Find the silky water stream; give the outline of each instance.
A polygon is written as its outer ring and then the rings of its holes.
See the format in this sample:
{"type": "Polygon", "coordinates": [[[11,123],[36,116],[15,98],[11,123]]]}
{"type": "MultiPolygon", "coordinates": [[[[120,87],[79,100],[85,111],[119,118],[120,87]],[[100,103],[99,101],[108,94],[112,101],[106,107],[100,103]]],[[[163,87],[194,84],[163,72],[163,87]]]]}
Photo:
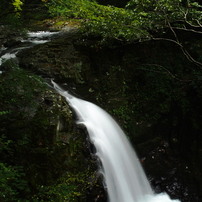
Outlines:
{"type": "Polygon", "coordinates": [[[85,126],[89,134],[90,140],[96,149],[96,155],[102,163],[101,169],[104,179],[104,183],[107,189],[109,201],[112,202],[168,202],[172,201],[175,202],[179,202],[179,200],[171,200],[167,194],[154,194],[139,161],[135,152],[128,140],[126,136],[120,127],[112,117],[105,111],[99,107],[94,104],[75,97],[70,94],[66,91],[59,87],[56,83],[52,81],[53,86],[58,93],[65,97],[67,101],[75,112],[77,116],[77,124],[81,124],[85,126]]]}
{"type": "Polygon", "coordinates": [[[38,32],[27,32],[27,36],[23,38],[20,41],[18,38],[17,46],[11,47],[5,47],[3,44],[0,48],[0,74],[2,74],[4,70],[2,70],[2,66],[5,62],[9,60],[13,60],[13,64],[17,64],[18,63],[17,58],[17,54],[21,51],[25,49],[28,49],[34,46],[39,44],[43,44],[49,42],[52,38],[52,37],[56,36],[60,34],[60,32],[41,31],[36,31],[38,32]]]}
{"type": "Polygon", "coordinates": [[[128,140],[126,136],[120,127],[116,122],[109,114],[99,107],[94,104],[75,97],[70,94],[59,87],[56,83],[52,82],[56,90],[63,96],[64,96],[77,115],[77,124],[81,124],[85,126],[88,132],[91,142],[95,146],[96,150],[96,155],[102,163],[101,171],[104,177],[104,182],[107,188],[108,196],[110,202],[168,202],[172,201],[179,202],[179,200],[171,200],[167,194],[154,194],[147,179],[135,152],[128,140]]]}

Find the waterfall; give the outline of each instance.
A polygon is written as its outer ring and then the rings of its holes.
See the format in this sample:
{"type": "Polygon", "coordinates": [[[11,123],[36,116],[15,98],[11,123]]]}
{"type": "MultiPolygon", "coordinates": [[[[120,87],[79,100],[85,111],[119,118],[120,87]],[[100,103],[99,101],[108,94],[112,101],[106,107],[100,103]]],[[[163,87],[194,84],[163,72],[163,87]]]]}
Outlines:
{"type": "Polygon", "coordinates": [[[179,201],[177,200],[171,200],[168,195],[164,194],[155,195],[152,190],[147,179],[139,161],[136,154],[123,131],[113,118],[109,114],[99,107],[94,104],[75,97],[70,94],[59,87],[56,83],[52,82],[55,88],[61,95],[65,97],[67,101],[76,113],[78,119],[76,124],[81,124],[85,126],[89,134],[90,139],[92,143],[96,149],[96,155],[102,163],[101,170],[104,177],[104,182],[107,188],[108,196],[110,202],[162,202],[179,201]]]}

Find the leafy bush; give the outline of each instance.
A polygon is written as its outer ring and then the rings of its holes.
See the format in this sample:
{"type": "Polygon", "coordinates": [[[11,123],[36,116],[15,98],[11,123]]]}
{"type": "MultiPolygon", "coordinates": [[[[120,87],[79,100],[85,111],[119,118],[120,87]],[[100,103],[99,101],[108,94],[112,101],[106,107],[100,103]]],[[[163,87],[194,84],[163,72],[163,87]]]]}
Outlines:
{"type": "Polygon", "coordinates": [[[200,26],[200,22],[202,18],[201,11],[201,5],[194,1],[189,1],[188,5],[184,4],[182,0],[161,0],[157,1],[143,0],[132,0],[128,2],[126,8],[120,8],[112,6],[105,6],[101,5],[94,1],[86,0],[65,0],[57,1],[51,0],[48,5],[50,13],[54,16],[61,16],[65,17],[70,18],[80,19],[83,23],[84,32],[87,34],[92,34],[101,36],[106,39],[107,38],[114,38],[120,40],[133,41],[139,39],[145,39],[151,38],[154,33],[158,32],[162,32],[166,29],[169,28],[170,24],[178,26],[182,29],[185,24],[197,25],[200,26]]]}
{"type": "Polygon", "coordinates": [[[94,172],[94,175],[90,170],[84,169],[84,171],[74,174],[76,173],[70,173],[70,172],[59,179],[53,185],[49,186],[40,186],[39,189],[39,193],[32,198],[38,201],[53,201],[51,202],[58,201],[68,201],[66,202],[72,201],[76,201],[85,200],[86,194],[87,196],[87,191],[91,189],[97,182],[97,178],[94,172]]]}
{"type": "Polygon", "coordinates": [[[0,90],[0,97],[2,101],[1,100],[0,107],[1,115],[11,113],[16,113],[16,110],[24,116],[29,115],[24,112],[26,112],[26,108],[31,105],[35,106],[37,104],[34,99],[37,94],[37,88],[43,88],[44,84],[43,83],[39,78],[39,77],[33,75],[23,70],[18,68],[14,68],[8,73],[4,77],[2,74],[0,82],[1,83],[0,90]],[[10,82],[9,84],[8,86],[8,82],[10,82]]]}
{"type": "Polygon", "coordinates": [[[29,72],[18,67],[10,67],[6,72],[1,75],[0,82],[0,124],[1,122],[0,134],[0,201],[21,201],[31,199],[35,201],[77,201],[86,197],[86,190],[90,187],[94,186],[94,182],[92,165],[89,159],[84,154],[87,148],[84,142],[85,136],[81,136],[79,132],[73,127],[72,116],[67,103],[55,92],[50,90],[39,77],[29,72]],[[58,123],[64,122],[63,128],[59,130],[58,123]]]}
{"type": "Polygon", "coordinates": [[[23,179],[24,175],[21,168],[19,167],[15,167],[8,166],[3,163],[0,163],[0,201],[18,201],[20,198],[20,192],[27,190],[27,184],[25,180],[23,179]]]}
{"type": "MultiPolygon", "coordinates": [[[[5,20],[7,21],[10,17],[10,19],[14,19],[14,17],[17,17],[17,19],[20,15],[21,10],[22,12],[22,8],[23,2],[20,0],[1,0],[0,15],[0,22],[1,20],[5,22],[5,20]]],[[[12,21],[13,20],[9,21],[12,22],[12,21]]]]}
{"type": "Polygon", "coordinates": [[[55,4],[55,0],[49,5],[49,9],[52,15],[57,16],[63,16],[63,17],[80,19],[82,23],[85,33],[88,34],[100,35],[104,38],[129,39],[128,40],[136,38],[147,37],[149,33],[145,30],[141,30],[141,23],[138,19],[135,13],[130,10],[128,10],[111,6],[106,6],[100,5],[93,1],[83,0],[85,1],[79,0],[74,1],[72,0],[69,1],[65,0],[61,0],[60,3],[55,4]]]}
{"type": "Polygon", "coordinates": [[[23,4],[24,3],[20,0],[14,0],[12,4],[13,4],[14,8],[15,11],[18,12],[22,10],[22,8],[21,8],[23,4]]]}

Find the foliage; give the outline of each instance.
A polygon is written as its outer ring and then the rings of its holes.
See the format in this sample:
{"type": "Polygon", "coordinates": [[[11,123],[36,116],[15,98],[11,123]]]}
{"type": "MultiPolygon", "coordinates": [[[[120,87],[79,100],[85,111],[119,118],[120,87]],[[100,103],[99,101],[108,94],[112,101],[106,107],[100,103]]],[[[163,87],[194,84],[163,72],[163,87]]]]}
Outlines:
{"type": "Polygon", "coordinates": [[[92,186],[94,186],[97,181],[97,177],[89,170],[85,169],[81,172],[77,173],[70,173],[66,174],[56,181],[57,182],[50,186],[40,186],[39,189],[39,193],[32,198],[38,201],[53,201],[51,202],[58,201],[65,201],[67,202],[72,201],[85,200],[85,199],[88,189],[92,188],[92,186]]]}
{"type": "Polygon", "coordinates": [[[0,97],[2,101],[0,104],[0,110],[5,112],[9,112],[11,114],[16,112],[16,110],[21,113],[22,116],[26,116],[29,115],[25,113],[28,106],[32,105],[33,107],[37,104],[34,99],[37,94],[37,88],[41,87],[41,89],[44,85],[42,81],[37,77],[31,74],[30,74],[23,70],[18,68],[13,68],[15,69],[12,69],[8,76],[2,77],[0,81],[1,84],[0,89],[0,97]],[[13,81],[8,84],[7,86],[8,81],[13,81]],[[34,89],[31,88],[33,87],[34,89]]]}
{"type": "Polygon", "coordinates": [[[20,192],[24,192],[28,189],[27,184],[27,182],[23,179],[25,174],[22,172],[22,168],[18,167],[14,167],[8,166],[3,163],[0,162],[0,200],[3,201],[16,201],[20,200],[20,192]]]}
{"type": "Polygon", "coordinates": [[[1,13],[0,12],[0,17],[4,17],[6,16],[7,18],[7,15],[15,15],[19,17],[20,16],[20,12],[22,11],[23,2],[20,0],[1,0],[1,5],[0,9],[1,13]]]}
{"type": "Polygon", "coordinates": [[[8,111],[0,111],[0,116],[3,115],[8,114],[10,112],[8,111]]]}
{"type": "Polygon", "coordinates": [[[11,70],[7,69],[7,72],[1,75],[0,82],[0,97],[1,101],[0,106],[0,119],[1,125],[0,134],[0,201],[16,201],[21,200],[21,197],[25,198],[27,194],[30,194],[28,183],[26,179],[25,169],[23,167],[23,159],[25,159],[25,156],[21,156],[30,141],[27,134],[25,133],[24,124],[23,122],[27,123],[28,118],[30,115],[27,108],[36,106],[35,102],[35,98],[37,94],[37,90],[36,87],[41,88],[43,87],[43,83],[36,77],[29,73],[16,67],[12,67],[11,70]]]}
{"type": "Polygon", "coordinates": [[[13,0],[13,3],[12,3],[14,7],[14,11],[16,11],[17,12],[22,10],[22,8],[23,2],[20,0],[13,0]]]}
{"type": "Polygon", "coordinates": [[[100,5],[95,2],[86,0],[78,0],[74,1],[72,0],[68,1],[64,0],[60,0],[60,4],[54,4],[55,2],[54,0],[50,5],[49,3],[49,8],[52,15],[59,16],[65,16],[69,18],[76,18],[82,20],[84,26],[84,30],[86,34],[100,35],[105,38],[115,38],[120,39],[127,38],[128,40],[136,38],[147,37],[149,33],[141,29],[141,22],[139,22],[135,14],[129,10],[124,9],[111,6],[106,6],[100,5]]]}
{"type": "Polygon", "coordinates": [[[38,20],[44,19],[44,16],[47,17],[46,12],[47,14],[44,4],[46,3],[42,0],[37,0],[39,1],[31,0],[1,0],[0,13],[0,23],[4,25],[11,25],[11,28],[17,29],[16,28],[20,29],[21,28],[22,30],[22,23],[24,28],[25,28],[25,24],[27,27],[27,18],[29,18],[29,23],[31,19],[38,20]],[[34,16],[33,14],[34,12],[34,16]]]}
{"type": "Polygon", "coordinates": [[[106,5],[112,5],[118,7],[124,7],[127,3],[129,0],[96,0],[99,4],[106,5]]]}
{"type": "Polygon", "coordinates": [[[91,164],[88,159],[83,156],[86,149],[84,142],[85,137],[80,135],[78,131],[74,130],[72,116],[67,103],[56,93],[49,89],[40,78],[27,71],[10,65],[6,72],[1,75],[0,80],[0,98],[2,102],[0,104],[0,123],[1,121],[0,135],[0,200],[5,201],[20,201],[33,199],[35,201],[73,201],[81,198],[85,198],[86,194],[86,190],[96,184],[96,179],[91,168],[91,164]]]}
{"type": "Polygon", "coordinates": [[[155,29],[160,29],[168,27],[168,23],[173,24],[171,23],[176,23],[177,25],[182,26],[185,22],[187,20],[191,22],[195,23],[198,21],[196,20],[201,21],[201,14],[200,7],[201,7],[198,3],[194,1],[190,1],[187,5],[182,2],[184,1],[180,0],[161,0],[157,1],[143,0],[132,0],[127,4],[126,8],[132,10],[138,14],[147,24],[150,29],[150,30],[155,31],[155,29]]]}
{"type": "Polygon", "coordinates": [[[94,1],[84,0],[63,0],[57,1],[51,0],[48,6],[51,14],[57,16],[64,16],[70,18],[76,18],[82,20],[84,27],[85,33],[90,34],[98,35],[104,38],[114,38],[120,40],[135,41],[133,40],[151,38],[154,33],[164,32],[165,29],[171,24],[182,27],[188,22],[194,25],[199,25],[202,17],[201,12],[201,7],[197,2],[193,1],[188,1],[188,5],[184,5],[184,1],[178,0],[161,0],[157,1],[143,0],[132,0],[128,2],[126,8],[119,8],[112,6],[104,6],[99,4],[94,1]]]}
{"type": "Polygon", "coordinates": [[[17,32],[17,29],[21,28],[21,23],[20,16],[22,9],[22,7],[20,7],[24,4],[19,0],[14,1],[8,0],[10,1],[5,0],[1,0],[0,13],[0,23],[4,25],[11,25],[13,29],[15,29],[17,32]]]}

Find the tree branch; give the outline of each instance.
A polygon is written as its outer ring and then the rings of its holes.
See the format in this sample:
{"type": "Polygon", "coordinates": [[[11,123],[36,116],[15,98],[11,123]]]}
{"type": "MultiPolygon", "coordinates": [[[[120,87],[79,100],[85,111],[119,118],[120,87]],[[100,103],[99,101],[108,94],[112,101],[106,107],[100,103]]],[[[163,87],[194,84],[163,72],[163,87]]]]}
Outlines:
{"type": "MultiPolygon", "coordinates": [[[[158,64],[142,64],[145,66],[155,66],[160,68],[166,71],[164,73],[165,73],[169,74],[172,78],[181,82],[189,82],[193,81],[190,79],[186,79],[186,80],[178,78],[178,77],[173,74],[173,73],[163,66],[158,64]]],[[[150,71],[152,71],[157,73],[161,73],[163,72],[159,71],[149,70],[150,71]]],[[[148,68],[147,70],[146,68],[147,72],[148,70],[148,68]]]]}
{"type": "Polygon", "coordinates": [[[166,38],[152,38],[152,40],[158,40],[162,41],[162,40],[164,41],[168,41],[176,44],[181,47],[183,47],[182,44],[181,44],[176,41],[172,39],[166,38]]]}
{"type": "MultiPolygon", "coordinates": [[[[184,47],[180,42],[176,33],[170,23],[167,17],[167,15],[165,15],[167,22],[168,25],[176,40],[170,39],[164,39],[166,40],[174,43],[178,45],[181,49],[183,53],[189,61],[193,63],[199,67],[201,70],[202,68],[202,63],[199,62],[194,59],[190,54],[184,47]]],[[[164,38],[159,38],[162,39],[164,38]]],[[[187,13],[186,14],[187,16],[187,13]]],[[[186,16],[185,17],[186,19],[186,16]]]]}
{"type": "Polygon", "coordinates": [[[193,29],[182,28],[178,27],[173,27],[173,29],[185,31],[192,32],[200,34],[202,34],[202,31],[197,31],[193,29]]]}
{"type": "Polygon", "coordinates": [[[201,63],[197,61],[191,56],[187,50],[185,50],[182,44],[174,40],[165,38],[151,38],[154,40],[160,40],[167,41],[177,44],[181,49],[183,53],[189,61],[193,63],[199,67],[201,70],[202,68],[202,63],[201,63]]]}
{"type": "Polygon", "coordinates": [[[196,19],[197,24],[198,22],[199,27],[201,27],[202,29],[202,24],[200,23],[198,19],[196,19]]]}

